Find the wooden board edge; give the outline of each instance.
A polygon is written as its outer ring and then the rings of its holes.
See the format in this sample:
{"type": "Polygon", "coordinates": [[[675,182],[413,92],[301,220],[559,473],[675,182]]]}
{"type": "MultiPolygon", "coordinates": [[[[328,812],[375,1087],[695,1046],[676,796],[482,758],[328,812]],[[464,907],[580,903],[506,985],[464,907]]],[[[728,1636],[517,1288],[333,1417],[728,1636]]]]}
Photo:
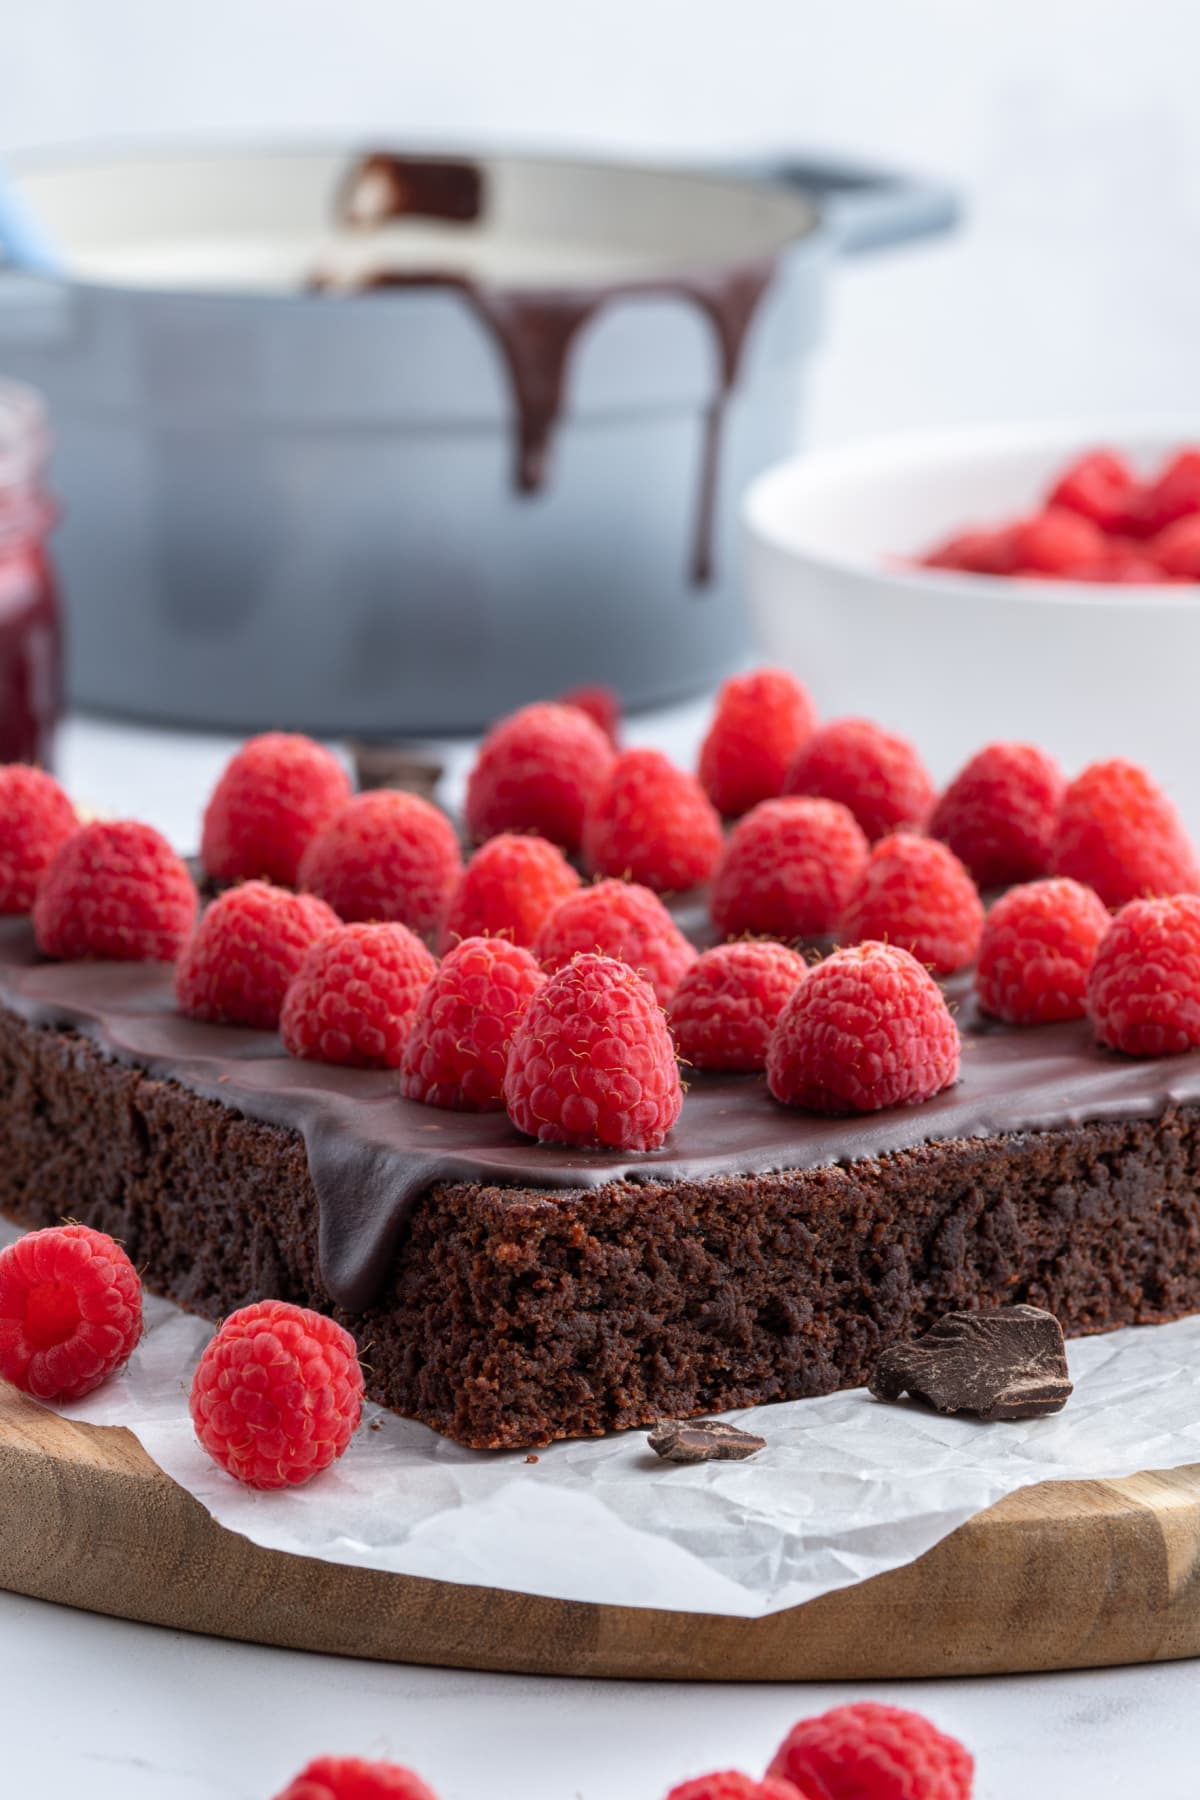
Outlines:
{"type": "Polygon", "coordinates": [[[119,1618],[286,1648],[477,1670],[596,1677],[739,1681],[862,1680],[1040,1671],[1172,1659],[1200,1654],[1200,1466],[1106,1483],[1055,1483],[1023,1490],[973,1519],[910,1565],[794,1609],[753,1620],[587,1605],[355,1568],[261,1549],[223,1527],[160,1471],[129,1432],[74,1425],[7,1390],[0,1390],[0,1587],[119,1618]]]}

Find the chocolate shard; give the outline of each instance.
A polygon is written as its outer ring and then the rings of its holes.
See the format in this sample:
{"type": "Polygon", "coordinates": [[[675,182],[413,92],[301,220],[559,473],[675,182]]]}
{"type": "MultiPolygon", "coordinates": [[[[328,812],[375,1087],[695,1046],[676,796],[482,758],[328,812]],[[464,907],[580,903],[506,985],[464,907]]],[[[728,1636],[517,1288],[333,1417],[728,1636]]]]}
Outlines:
{"type": "Polygon", "coordinates": [[[1061,1411],[1072,1391],[1062,1329],[1053,1314],[1027,1304],[993,1310],[950,1313],[919,1339],[890,1347],[881,1357],[869,1384],[871,1393],[882,1400],[897,1400],[904,1392],[945,1414],[965,1413],[987,1421],[1041,1417],[1061,1411]]]}
{"type": "Polygon", "coordinates": [[[691,1464],[715,1460],[745,1460],[766,1447],[766,1439],[723,1422],[714,1420],[661,1420],[648,1433],[648,1445],[662,1458],[676,1463],[691,1464]]]}

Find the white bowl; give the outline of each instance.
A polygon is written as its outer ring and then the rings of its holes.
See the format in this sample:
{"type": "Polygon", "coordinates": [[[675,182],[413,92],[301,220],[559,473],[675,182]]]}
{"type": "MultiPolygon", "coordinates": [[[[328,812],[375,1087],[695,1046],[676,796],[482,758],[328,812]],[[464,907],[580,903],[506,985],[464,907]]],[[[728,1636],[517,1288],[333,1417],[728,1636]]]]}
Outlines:
{"type": "Polygon", "coordinates": [[[749,488],[743,507],[748,601],[761,650],[806,682],[823,717],[862,713],[903,732],[917,743],[937,780],[947,780],[974,749],[997,737],[1033,741],[1058,756],[1070,773],[1099,756],[1122,755],[1144,763],[1173,795],[1195,832],[1200,827],[1200,587],[1009,580],[900,566],[899,559],[919,555],[953,532],[1030,512],[1069,459],[1098,444],[1116,447],[1147,472],[1183,443],[1200,441],[1198,428],[1114,428],[1110,425],[924,433],[795,458],[765,473],[749,488]]]}

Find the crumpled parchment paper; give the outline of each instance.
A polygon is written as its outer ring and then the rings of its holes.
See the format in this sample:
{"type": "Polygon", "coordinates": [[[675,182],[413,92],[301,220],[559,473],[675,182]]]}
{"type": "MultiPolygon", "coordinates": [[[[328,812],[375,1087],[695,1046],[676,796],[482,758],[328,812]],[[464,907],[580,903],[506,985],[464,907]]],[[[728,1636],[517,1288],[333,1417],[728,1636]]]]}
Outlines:
{"type": "MultiPolygon", "coordinates": [[[[973,1515],[1013,1490],[1047,1479],[1106,1478],[1200,1461],[1200,1317],[1073,1342],[1067,1347],[1076,1390],[1063,1413],[1042,1420],[990,1425],[875,1401],[862,1389],[725,1415],[768,1437],[768,1448],[749,1462],[680,1466],[662,1462],[649,1451],[642,1431],[557,1445],[536,1454],[471,1452],[374,1406],[341,1463],[306,1487],[271,1495],[245,1490],[213,1464],[194,1439],[186,1404],[191,1374],[212,1328],[160,1300],[147,1298],[147,1333],[125,1372],[85,1400],[59,1409],[74,1420],[131,1429],[157,1464],[224,1525],[262,1546],[375,1569],[573,1600],[750,1617],[793,1606],[913,1560],[973,1515]]],[[[0,1242],[18,1234],[4,1225],[0,1242]]]]}

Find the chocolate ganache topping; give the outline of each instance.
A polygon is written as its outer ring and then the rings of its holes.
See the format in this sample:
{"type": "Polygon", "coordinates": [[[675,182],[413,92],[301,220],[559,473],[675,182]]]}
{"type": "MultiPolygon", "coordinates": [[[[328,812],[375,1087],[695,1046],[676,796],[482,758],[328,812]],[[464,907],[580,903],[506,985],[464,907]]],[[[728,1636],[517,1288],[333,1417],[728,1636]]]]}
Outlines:
{"type": "MultiPolygon", "coordinates": [[[[775,271],[774,257],[757,257],[645,277],[615,277],[605,282],[553,287],[507,287],[448,270],[377,268],[349,282],[348,291],[361,293],[408,289],[449,289],[459,294],[491,337],[506,370],[514,404],[515,436],[514,482],[519,493],[534,494],[547,484],[554,432],[564,409],[569,357],[583,329],[602,311],[623,298],[679,298],[699,309],[711,325],[718,353],[718,385],[706,412],[690,566],[691,581],[705,586],[713,576],[713,539],[724,417],[739,375],[750,327],[775,271]]],[[[479,218],[486,195],[482,172],[469,163],[372,152],[353,165],[337,186],[334,220],[345,228],[370,231],[402,217],[432,217],[469,224],[479,218]]],[[[315,290],[348,290],[323,271],[312,280],[315,290]]]]}
{"type": "Polygon", "coordinates": [[[106,1055],[258,1120],[302,1133],[319,1206],[321,1275],[334,1302],[354,1311],[368,1305],[384,1284],[409,1212],[428,1187],[448,1183],[500,1184],[560,1194],[622,1182],[646,1184],[646,1205],[654,1205],[654,1185],[805,1169],[884,1156],[937,1140],[1048,1130],[1104,1120],[1158,1117],[1174,1104],[1200,1103],[1200,1053],[1156,1060],[1131,1060],[1097,1047],[1085,1022],[1012,1029],[987,1023],[966,1003],[959,1014],[964,1037],[961,1077],[957,1085],[924,1104],[834,1120],[789,1110],[771,1100],[761,1077],[696,1075],[686,1096],[680,1121],[662,1149],[646,1153],[592,1153],[536,1144],[518,1135],[504,1114],[471,1115],[440,1111],[401,1098],[395,1074],[335,1067],[288,1058],[275,1035],[193,1022],[174,1011],[171,967],[153,964],[40,962],[27,921],[3,919],[0,923],[0,1004],[33,1026],[79,1031],[106,1055]]]}

